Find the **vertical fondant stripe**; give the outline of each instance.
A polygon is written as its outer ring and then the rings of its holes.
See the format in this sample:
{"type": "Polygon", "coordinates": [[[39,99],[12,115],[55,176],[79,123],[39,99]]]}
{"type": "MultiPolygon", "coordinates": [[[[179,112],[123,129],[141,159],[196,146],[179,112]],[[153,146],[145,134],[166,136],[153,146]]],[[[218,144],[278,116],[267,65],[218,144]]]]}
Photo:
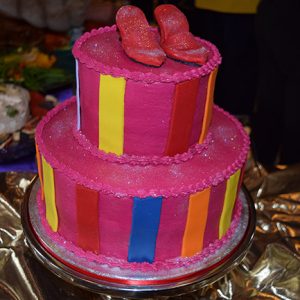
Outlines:
{"type": "Polygon", "coordinates": [[[73,230],[77,228],[77,220],[76,197],[76,183],[68,178],[65,174],[57,170],[54,170],[55,191],[56,199],[56,204],[59,221],[59,227],[58,232],[68,240],[72,242],[76,245],[77,241],[77,230],[73,230]]]}
{"type": "Polygon", "coordinates": [[[162,204],[160,223],[157,239],[156,246],[155,260],[163,260],[174,257],[180,257],[181,255],[182,243],[185,227],[187,216],[189,199],[189,195],[183,195],[181,196],[164,198],[162,204]]]}
{"type": "Polygon", "coordinates": [[[195,79],[183,82],[177,84],[175,88],[175,93],[174,97],[169,133],[165,153],[165,155],[173,156],[178,153],[183,153],[188,149],[192,128],[196,106],[196,103],[199,86],[199,79],[195,79]]]}
{"type": "Polygon", "coordinates": [[[129,154],[144,155],[163,155],[168,135],[168,131],[169,127],[172,108],[172,104],[175,87],[175,83],[162,83],[148,84],[127,79],[124,104],[124,152],[129,154]],[[154,139],[156,143],[152,143],[154,139]]]}
{"type": "Polygon", "coordinates": [[[76,93],[77,109],[77,130],[80,130],[80,123],[81,125],[80,116],[80,101],[79,84],[79,74],[78,65],[78,61],[79,60],[75,59],[76,65],[76,93]]]}
{"type": "Polygon", "coordinates": [[[80,88],[79,92],[81,101],[80,100],[81,110],[81,132],[89,139],[91,143],[97,147],[99,143],[98,140],[99,132],[98,127],[98,123],[99,89],[99,73],[89,68],[85,65],[79,62],[79,74],[80,88]]]}
{"type": "Polygon", "coordinates": [[[203,121],[201,134],[200,136],[199,143],[203,142],[207,134],[209,127],[211,119],[212,114],[213,102],[214,92],[215,86],[215,82],[218,69],[217,68],[209,75],[207,94],[206,98],[205,111],[203,121]]]}
{"type": "Polygon", "coordinates": [[[190,196],[189,203],[188,215],[187,220],[183,241],[182,252],[182,256],[190,256],[194,255],[199,252],[203,249],[203,241],[207,218],[209,202],[210,194],[210,188],[209,188],[197,193],[190,196]]]}
{"type": "Polygon", "coordinates": [[[99,209],[98,207],[99,215],[99,231],[101,250],[101,254],[127,260],[128,250],[130,235],[132,218],[132,214],[133,200],[131,197],[127,198],[117,198],[116,195],[99,192],[99,209]]]}
{"type": "Polygon", "coordinates": [[[55,185],[53,171],[52,167],[48,164],[44,158],[43,156],[42,159],[43,174],[44,184],[45,203],[46,209],[46,218],[51,229],[56,232],[58,229],[58,218],[55,200],[55,185]]]}
{"type": "Polygon", "coordinates": [[[246,168],[245,164],[244,164],[241,169],[241,173],[240,174],[238,186],[237,192],[238,194],[240,190],[243,183],[243,181],[245,170],[245,166],[246,168]]]}
{"type": "MultiPolygon", "coordinates": [[[[238,185],[236,193],[236,199],[238,199],[242,184],[243,184],[243,181],[245,169],[245,164],[244,164],[241,169],[239,179],[238,185]]],[[[232,212],[233,216],[236,212],[237,210],[236,200],[235,202],[235,206],[234,204],[233,213],[232,212]]]]}
{"type": "Polygon", "coordinates": [[[41,191],[41,197],[43,201],[44,199],[44,193],[43,178],[42,167],[41,156],[39,150],[38,145],[39,144],[35,143],[36,149],[36,156],[38,171],[39,178],[41,185],[40,183],[41,191]]]}
{"type": "Polygon", "coordinates": [[[207,91],[207,90],[209,75],[200,78],[199,89],[197,97],[197,100],[193,123],[191,136],[190,141],[190,146],[196,143],[198,143],[202,129],[203,120],[204,116],[207,91]]]}
{"type": "Polygon", "coordinates": [[[98,192],[87,188],[78,184],[76,187],[76,194],[77,216],[78,244],[82,248],[99,254],[99,243],[98,220],[98,192]]]}
{"type": "Polygon", "coordinates": [[[226,189],[226,181],[222,182],[216,186],[211,187],[210,199],[209,204],[207,220],[208,223],[206,227],[204,237],[203,248],[207,247],[210,243],[219,238],[219,221],[221,217],[222,210],[224,202],[225,195],[226,189]]]}
{"type": "Polygon", "coordinates": [[[124,78],[115,78],[109,75],[101,75],[100,78],[99,105],[99,149],[109,153],[110,152],[119,155],[123,154],[124,130],[124,98],[126,82],[124,78]]]}
{"type": "Polygon", "coordinates": [[[156,241],[160,220],[161,209],[162,201],[162,197],[150,197],[142,198],[134,197],[132,224],[129,247],[128,254],[128,262],[146,262],[153,263],[155,255],[156,241]]]}
{"type": "Polygon", "coordinates": [[[237,172],[230,177],[227,181],[226,190],[223,208],[219,227],[219,238],[222,238],[225,234],[227,230],[230,226],[232,214],[236,198],[236,196],[240,174],[240,170],[237,171],[237,172]]]}

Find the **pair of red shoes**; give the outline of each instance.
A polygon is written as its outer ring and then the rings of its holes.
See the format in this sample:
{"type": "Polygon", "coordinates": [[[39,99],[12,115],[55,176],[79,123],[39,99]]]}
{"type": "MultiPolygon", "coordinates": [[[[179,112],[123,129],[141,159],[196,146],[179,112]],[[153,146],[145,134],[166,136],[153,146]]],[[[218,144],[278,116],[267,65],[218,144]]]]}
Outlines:
{"type": "Polygon", "coordinates": [[[121,7],[118,11],[116,17],[116,22],[122,38],[122,46],[127,55],[136,61],[153,66],[159,66],[163,64],[167,56],[174,59],[182,61],[200,64],[204,64],[207,60],[208,56],[208,50],[199,43],[189,31],[189,24],[184,14],[173,5],[166,4],[156,7],[154,14],[160,29],[161,39],[159,42],[156,35],[149,25],[143,12],[137,7],[129,5],[121,7]]]}

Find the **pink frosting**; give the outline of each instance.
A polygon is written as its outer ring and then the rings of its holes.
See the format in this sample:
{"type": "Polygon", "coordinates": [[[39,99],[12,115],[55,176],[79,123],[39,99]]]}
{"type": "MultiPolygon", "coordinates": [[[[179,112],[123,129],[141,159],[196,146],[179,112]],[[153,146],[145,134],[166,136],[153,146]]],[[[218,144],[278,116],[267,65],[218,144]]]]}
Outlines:
{"type": "Polygon", "coordinates": [[[226,189],[227,181],[224,181],[218,185],[211,188],[209,204],[207,219],[208,221],[205,230],[203,242],[203,247],[207,247],[211,241],[212,238],[217,238],[219,235],[219,224],[220,223],[215,220],[220,220],[223,208],[224,201],[226,189]]]}
{"type": "Polygon", "coordinates": [[[111,153],[107,153],[99,149],[95,146],[91,144],[89,140],[83,134],[77,130],[73,130],[73,134],[76,139],[80,145],[90,152],[90,154],[103,160],[111,162],[124,163],[132,165],[139,165],[143,166],[150,165],[165,165],[176,164],[184,162],[192,159],[195,155],[200,153],[207,148],[212,141],[211,134],[208,134],[205,140],[202,144],[196,144],[189,148],[187,152],[174,155],[176,156],[156,156],[158,155],[149,156],[141,155],[143,156],[124,154],[120,156],[111,153]]]}
{"type": "Polygon", "coordinates": [[[171,257],[178,257],[181,255],[182,243],[186,222],[188,208],[189,202],[189,196],[187,195],[174,197],[164,198],[161,212],[159,229],[156,244],[155,260],[164,260],[171,257]],[[171,247],[167,247],[166,245],[172,245],[171,247]]]}
{"type": "Polygon", "coordinates": [[[59,226],[59,231],[61,235],[72,242],[77,243],[77,219],[76,198],[75,189],[76,184],[65,176],[58,170],[54,170],[55,192],[55,197],[58,214],[59,226]]]}
{"type": "Polygon", "coordinates": [[[185,64],[168,58],[165,63],[159,68],[151,67],[130,60],[122,49],[120,41],[120,37],[116,30],[116,25],[109,27],[105,27],[86,33],[77,40],[73,48],[73,55],[82,63],[102,74],[111,75],[115,77],[122,77],[129,79],[150,83],[157,82],[179,82],[206,75],[216,68],[221,62],[221,57],[216,47],[207,41],[198,39],[210,52],[210,56],[206,64],[201,66],[185,64]]]}
{"type": "Polygon", "coordinates": [[[124,103],[125,107],[124,116],[125,121],[124,128],[124,151],[126,154],[145,155],[145,156],[154,154],[163,155],[168,135],[170,119],[172,108],[173,98],[175,87],[174,83],[156,83],[155,85],[151,85],[131,80],[128,80],[126,86],[125,98],[124,103]]]}
{"type": "Polygon", "coordinates": [[[212,141],[208,147],[188,161],[173,165],[156,165],[138,166],[124,164],[112,163],[90,155],[90,152],[79,144],[73,135],[73,130],[76,125],[76,104],[73,98],[49,112],[36,129],[36,139],[41,153],[54,169],[58,169],[71,179],[78,183],[94,190],[112,193],[120,197],[129,196],[145,197],[150,196],[175,196],[181,194],[191,194],[222,182],[242,167],[246,159],[249,148],[249,138],[238,121],[227,113],[218,108],[214,109],[212,123],[209,131],[212,136],[212,141]]]}
{"type": "Polygon", "coordinates": [[[200,77],[199,87],[199,91],[197,97],[196,107],[194,117],[191,135],[190,141],[190,145],[192,145],[198,141],[202,130],[203,118],[205,110],[205,109],[207,90],[209,75],[207,75],[201,78],[200,77]]]}
{"type": "Polygon", "coordinates": [[[80,91],[81,117],[81,131],[85,133],[86,137],[91,141],[91,143],[98,147],[99,141],[98,143],[99,138],[98,125],[99,121],[98,117],[99,107],[99,75],[92,69],[87,68],[84,64],[79,64],[79,73],[80,91]]]}
{"type": "Polygon", "coordinates": [[[100,252],[105,255],[118,258],[127,258],[128,250],[129,238],[131,230],[132,210],[133,202],[131,198],[127,198],[117,199],[112,194],[99,193],[99,218],[100,252]]]}
{"type": "Polygon", "coordinates": [[[75,245],[71,242],[66,240],[58,233],[53,232],[50,228],[46,220],[44,203],[41,199],[39,192],[37,198],[39,212],[41,219],[41,224],[44,228],[47,234],[56,244],[73,253],[78,257],[84,258],[88,261],[92,261],[112,267],[117,267],[123,269],[146,271],[154,271],[169,270],[186,266],[188,266],[204,259],[215,253],[221,247],[229,241],[235,232],[241,218],[242,208],[240,201],[237,202],[237,209],[235,213],[230,227],[222,239],[218,239],[213,241],[199,253],[191,257],[177,257],[172,259],[157,261],[151,264],[147,263],[130,263],[124,260],[113,257],[109,257],[105,255],[98,255],[92,252],[83,250],[75,245]]]}

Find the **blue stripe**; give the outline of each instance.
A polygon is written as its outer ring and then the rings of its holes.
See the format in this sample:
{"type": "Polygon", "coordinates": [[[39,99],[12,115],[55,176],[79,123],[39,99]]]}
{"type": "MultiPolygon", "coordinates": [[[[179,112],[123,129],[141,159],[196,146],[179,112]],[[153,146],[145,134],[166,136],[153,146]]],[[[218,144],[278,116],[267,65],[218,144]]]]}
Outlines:
{"type": "Polygon", "coordinates": [[[161,210],[162,202],[162,197],[150,197],[142,198],[134,197],[133,209],[132,218],[132,225],[131,229],[129,249],[128,254],[128,262],[147,262],[151,263],[154,261],[156,244],[156,240],[158,232],[159,227],[161,210]]]}

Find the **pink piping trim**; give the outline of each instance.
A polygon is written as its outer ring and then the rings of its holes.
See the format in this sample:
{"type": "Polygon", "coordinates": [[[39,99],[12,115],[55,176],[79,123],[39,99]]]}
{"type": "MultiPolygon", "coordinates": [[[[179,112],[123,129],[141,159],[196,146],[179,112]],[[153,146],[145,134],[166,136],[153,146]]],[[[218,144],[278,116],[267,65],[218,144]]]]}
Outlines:
{"type": "Polygon", "coordinates": [[[62,110],[66,109],[70,105],[75,104],[76,100],[74,96],[68,100],[51,110],[47,114],[40,122],[36,129],[36,141],[40,150],[41,155],[43,155],[48,163],[55,169],[58,169],[76,183],[83,185],[88,188],[103,192],[107,194],[113,194],[122,197],[128,196],[129,197],[136,196],[140,197],[155,196],[159,195],[165,197],[184,195],[188,195],[203,190],[208,187],[215,186],[226,180],[239,169],[242,167],[247,158],[250,143],[249,138],[242,126],[237,120],[237,119],[232,116],[219,107],[215,106],[214,109],[222,113],[235,124],[239,132],[243,138],[243,146],[240,154],[234,162],[224,170],[219,172],[214,176],[212,176],[197,183],[184,187],[169,189],[157,189],[159,190],[152,189],[149,191],[145,190],[131,191],[127,193],[114,191],[110,185],[105,185],[100,182],[96,182],[84,177],[80,174],[64,164],[63,162],[59,162],[51,152],[45,145],[42,138],[43,127],[58,113],[62,110]]]}
{"type": "Polygon", "coordinates": [[[146,263],[130,263],[122,259],[115,258],[102,255],[97,255],[94,253],[89,251],[85,251],[74,244],[70,241],[65,240],[58,232],[53,232],[50,228],[45,218],[45,210],[40,197],[40,190],[37,196],[38,210],[41,217],[41,221],[46,233],[55,243],[73,253],[78,257],[82,258],[112,267],[119,267],[123,269],[146,271],[158,271],[184,267],[198,262],[212,255],[225,244],[229,241],[235,232],[240,221],[242,210],[242,206],[240,201],[237,202],[237,208],[230,227],[222,239],[218,239],[212,242],[199,253],[191,257],[179,257],[161,261],[156,261],[152,264],[146,263]]]}
{"type": "Polygon", "coordinates": [[[87,67],[93,69],[101,74],[110,75],[117,77],[123,77],[127,79],[131,79],[137,81],[142,81],[147,83],[160,82],[173,82],[177,83],[183,81],[188,80],[209,74],[211,72],[221,63],[221,58],[220,54],[218,50],[214,45],[207,41],[197,38],[203,45],[205,47],[209,49],[211,53],[211,58],[207,62],[207,63],[201,66],[193,68],[194,69],[184,72],[180,73],[176,73],[172,75],[165,73],[159,74],[154,74],[150,72],[146,73],[142,72],[133,72],[126,69],[120,69],[122,68],[108,66],[96,60],[91,57],[86,53],[81,50],[81,46],[91,37],[107,32],[116,31],[117,29],[116,25],[112,25],[114,26],[108,27],[108,26],[97,29],[93,29],[91,32],[87,32],[78,39],[76,41],[72,51],[75,58],[79,60],[82,63],[86,64],[87,67]]]}
{"type": "Polygon", "coordinates": [[[82,147],[86,149],[94,156],[106,161],[119,163],[123,164],[138,165],[144,166],[149,165],[163,165],[178,164],[187,161],[191,159],[196,155],[207,149],[209,145],[212,141],[212,136],[209,132],[206,138],[202,144],[196,144],[190,147],[187,152],[178,154],[174,156],[143,156],[124,154],[120,156],[112,153],[107,153],[99,149],[88,140],[84,134],[74,128],[73,131],[74,136],[82,147]]]}

